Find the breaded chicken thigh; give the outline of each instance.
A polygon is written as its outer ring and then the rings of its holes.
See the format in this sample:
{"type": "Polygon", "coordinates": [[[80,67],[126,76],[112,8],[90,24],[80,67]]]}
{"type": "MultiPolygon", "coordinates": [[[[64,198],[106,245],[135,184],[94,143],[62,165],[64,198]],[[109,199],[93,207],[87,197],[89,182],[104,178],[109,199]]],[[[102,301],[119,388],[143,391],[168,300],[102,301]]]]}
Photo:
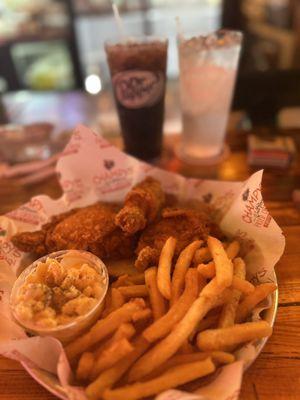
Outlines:
{"type": "Polygon", "coordinates": [[[120,206],[113,204],[97,203],[86,207],[72,211],[68,213],[56,216],[39,231],[33,232],[23,232],[13,236],[12,241],[16,247],[25,252],[33,252],[39,255],[43,255],[55,251],[66,249],[74,249],[90,251],[103,259],[109,258],[111,259],[123,257],[129,257],[133,254],[136,241],[135,237],[129,237],[125,236],[121,229],[114,224],[114,219],[120,206]]]}

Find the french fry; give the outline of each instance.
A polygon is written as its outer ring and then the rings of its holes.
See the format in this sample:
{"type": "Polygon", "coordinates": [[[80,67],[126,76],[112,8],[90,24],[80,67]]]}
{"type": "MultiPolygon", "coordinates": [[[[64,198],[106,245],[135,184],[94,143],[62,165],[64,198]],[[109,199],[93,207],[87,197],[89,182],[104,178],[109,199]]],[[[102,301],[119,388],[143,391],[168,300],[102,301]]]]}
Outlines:
{"type": "Polygon", "coordinates": [[[190,343],[188,339],[186,339],[184,343],[181,346],[178,351],[181,354],[189,354],[194,353],[195,350],[191,343],[190,343]]]}
{"type": "Polygon", "coordinates": [[[197,333],[212,327],[217,327],[220,315],[220,311],[216,308],[219,308],[223,306],[223,305],[227,303],[231,295],[231,290],[227,288],[227,289],[222,290],[224,291],[216,297],[215,302],[207,316],[202,320],[198,323],[196,327],[189,336],[189,340],[192,341],[197,333]]]}
{"type": "Polygon", "coordinates": [[[129,354],[133,350],[133,346],[130,344],[126,338],[124,338],[111,344],[108,348],[104,350],[102,354],[100,354],[94,364],[89,376],[91,380],[95,379],[102,371],[111,367],[115,364],[121,359],[129,354]]]}
{"type": "Polygon", "coordinates": [[[201,292],[198,298],[193,303],[184,316],[177,324],[170,333],[143,356],[139,359],[129,372],[128,381],[133,382],[139,380],[151,372],[174,355],[179,348],[195,329],[197,325],[218,300],[223,291],[223,288],[219,286],[215,278],[207,284],[201,292]]]}
{"type": "Polygon", "coordinates": [[[127,280],[129,282],[135,285],[140,285],[145,284],[145,274],[142,272],[140,272],[135,275],[129,276],[127,280]]]}
{"type": "Polygon", "coordinates": [[[205,279],[201,274],[198,273],[198,293],[200,293],[203,289],[207,283],[206,277],[205,279]]]}
{"type": "Polygon", "coordinates": [[[119,308],[125,303],[125,299],[123,295],[120,290],[112,288],[111,295],[111,312],[118,309],[119,308]]]}
{"type": "Polygon", "coordinates": [[[94,353],[95,359],[97,359],[102,353],[102,352],[110,346],[117,341],[124,338],[129,339],[135,335],[136,331],[134,327],[131,323],[122,323],[115,332],[111,338],[110,338],[100,345],[94,353]]]}
{"type": "MultiPolygon", "coordinates": [[[[232,283],[232,287],[239,290],[243,293],[245,294],[249,294],[254,291],[255,287],[249,282],[238,277],[233,276],[232,283]]],[[[214,277],[215,275],[215,266],[213,262],[206,264],[199,264],[197,268],[199,273],[203,278],[207,278],[209,279],[214,277]]]]}
{"type": "Polygon", "coordinates": [[[240,322],[244,321],[251,312],[255,306],[263,300],[271,293],[277,288],[277,285],[273,283],[266,283],[256,286],[254,291],[244,298],[244,299],[239,305],[237,311],[236,318],[236,322],[240,322]]]}
{"type": "Polygon", "coordinates": [[[218,295],[216,297],[213,304],[211,309],[219,307],[224,305],[229,300],[231,293],[231,289],[227,288],[226,288],[218,295]]]}
{"type": "Polygon", "coordinates": [[[95,364],[95,358],[93,353],[89,352],[84,352],[86,353],[83,353],[79,361],[76,372],[76,376],[77,380],[82,381],[87,381],[91,372],[92,371],[95,364]]]}
{"type": "Polygon", "coordinates": [[[177,240],[173,237],[169,237],[165,243],[161,251],[158,268],[157,277],[157,285],[160,292],[166,299],[170,300],[171,296],[171,267],[172,259],[174,255],[177,240]]]}
{"type": "Polygon", "coordinates": [[[220,316],[219,314],[216,314],[208,316],[207,317],[200,321],[196,328],[197,332],[200,332],[209,328],[210,328],[215,325],[216,326],[219,320],[220,316]]]}
{"type": "Polygon", "coordinates": [[[235,356],[230,353],[222,351],[213,351],[209,352],[197,352],[186,354],[179,354],[174,356],[170,359],[163,365],[165,370],[172,367],[182,364],[194,362],[203,360],[209,358],[211,358],[213,362],[221,365],[225,364],[229,364],[235,361],[235,356]]]}
{"type": "Polygon", "coordinates": [[[127,323],[122,323],[118,328],[111,339],[111,342],[113,342],[124,338],[129,339],[134,336],[136,332],[134,327],[131,323],[125,322],[127,323]]]}
{"type": "Polygon", "coordinates": [[[243,293],[243,294],[247,295],[255,291],[255,286],[248,281],[240,278],[236,276],[234,276],[232,282],[232,288],[236,289],[243,293]]]}
{"type": "MultiPolygon", "coordinates": [[[[160,372],[161,373],[166,370],[182,364],[190,363],[204,360],[210,357],[208,352],[195,352],[193,353],[181,354],[177,354],[172,357],[159,368],[160,372]]],[[[152,372],[156,373],[156,370],[152,372]]]]}
{"type": "Polygon", "coordinates": [[[150,344],[140,335],[133,343],[134,350],[126,357],[121,360],[112,367],[102,372],[95,381],[94,381],[87,387],[85,391],[87,396],[89,400],[98,400],[102,399],[102,395],[105,389],[113,386],[126,372],[137,359],[149,348],[150,344]]]}
{"type": "Polygon", "coordinates": [[[128,274],[124,274],[120,276],[119,275],[118,279],[111,284],[111,288],[116,288],[116,289],[120,287],[121,286],[129,286],[133,284],[129,282],[128,281],[128,274]]]}
{"type": "Polygon", "coordinates": [[[220,365],[229,364],[235,361],[235,357],[230,353],[221,351],[203,352],[196,352],[185,354],[177,354],[172,357],[158,368],[154,370],[151,374],[147,375],[145,379],[149,380],[161,375],[167,370],[176,366],[183,364],[195,362],[204,360],[210,357],[214,363],[220,365]]]}
{"type": "Polygon", "coordinates": [[[112,290],[109,286],[105,299],[104,308],[102,312],[101,317],[102,318],[106,317],[111,311],[111,302],[112,294],[111,296],[112,290]]]}
{"type": "MultiPolygon", "coordinates": [[[[241,295],[241,291],[237,290],[238,289],[233,289],[230,296],[229,301],[224,304],[219,321],[218,326],[219,328],[223,328],[228,327],[234,325],[235,320],[236,312],[240,299],[241,295]]],[[[241,258],[237,258],[233,260],[234,272],[234,278],[239,278],[241,281],[245,279],[246,273],[246,267],[244,262],[241,258]]]]}
{"type": "Polygon", "coordinates": [[[182,293],[184,285],[185,275],[191,263],[194,256],[195,252],[200,246],[203,242],[199,240],[196,240],[187,246],[180,254],[175,265],[172,278],[171,287],[171,297],[170,304],[173,305],[179,298],[182,293]]]}
{"type": "Polygon", "coordinates": [[[146,308],[142,310],[140,310],[134,313],[132,317],[132,321],[135,322],[142,320],[149,320],[152,316],[152,312],[150,308],[146,308]]]}
{"type": "Polygon", "coordinates": [[[149,342],[153,342],[165,336],[170,332],[177,322],[181,320],[188,310],[198,295],[198,288],[197,271],[195,268],[191,268],[187,271],[185,280],[186,282],[185,290],[179,299],[169,310],[164,316],[157,320],[144,331],[143,335],[149,342]]]}
{"type": "Polygon", "coordinates": [[[160,292],[157,286],[157,268],[155,267],[151,267],[153,268],[148,268],[145,272],[145,282],[148,290],[150,302],[152,310],[154,320],[158,320],[161,317],[166,313],[166,303],[164,298],[160,292]]]}
{"type": "Polygon", "coordinates": [[[140,382],[113,390],[107,390],[103,392],[103,400],[122,400],[126,399],[135,400],[154,395],[168,389],[173,388],[207,375],[215,371],[215,366],[209,357],[206,360],[194,362],[194,363],[183,364],[168,370],[160,376],[149,381],[140,382]]]}
{"type": "Polygon", "coordinates": [[[66,346],[65,351],[69,360],[72,361],[78,356],[95,344],[99,342],[117,329],[119,325],[132,319],[132,315],[137,311],[144,308],[146,303],[141,299],[135,299],[135,300],[124,304],[123,306],[109,314],[106,318],[99,320],[96,324],[92,326],[89,331],[66,346]]]}
{"type": "Polygon", "coordinates": [[[208,262],[211,260],[212,260],[212,256],[208,248],[209,247],[202,247],[195,252],[193,260],[193,265],[196,266],[199,264],[203,263],[208,262]]]}
{"type": "Polygon", "coordinates": [[[211,279],[212,278],[216,275],[216,271],[214,262],[212,261],[207,264],[199,264],[197,267],[199,274],[200,274],[205,278],[211,279]]]}
{"type": "Polygon", "coordinates": [[[111,288],[110,291],[109,296],[105,305],[105,308],[102,314],[102,317],[105,317],[113,311],[119,308],[125,303],[125,299],[121,292],[117,289],[115,288],[111,288]]]}
{"type": "Polygon", "coordinates": [[[229,347],[233,346],[256,339],[264,338],[271,335],[272,331],[272,327],[265,321],[260,321],[258,322],[250,322],[242,324],[237,324],[233,326],[224,328],[209,330],[204,331],[198,334],[197,339],[197,345],[199,349],[204,351],[211,350],[223,350],[229,347]]]}
{"type": "Polygon", "coordinates": [[[212,255],[215,264],[216,272],[216,276],[218,284],[223,287],[227,287],[231,286],[232,282],[233,274],[233,266],[231,261],[228,257],[224,248],[221,242],[217,239],[213,237],[209,236],[207,241],[208,247],[212,255]]]}
{"type": "MultiPolygon", "coordinates": [[[[216,270],[214,261],[212,261],[207,264],[199,263],[198,268],[199,273],[205,277],[206,278],[213,278],[216,274],[216,270]]],[[[229,259],[232,260],[236,257],[239,252],[240,246],[239,242],[235,241],[234,241],[230,243],[226,249],[226,253],[229,259]]]]}
{"type": "Polygon", "coordinates": [[[118,277],[122,275],[126,274],[129,276],[133,276],[139,273],[138,272],[137,270],[134,266],[134,260],[132,259],[121,259],[119,260],[107,260],[106,262],[106,266],[108,270],[109,276],[118,277]]]}
{"type": "Polygon", "coordinates": [[[167,370],[176,366],[183,364],[190,363],[207,359],[209,357],[209,353],[207,352],[199,352],[198,350],[198,352],[179,354],[178,353],[154,370],[143,379],[148,380],[149,380],[161,375],[162,374],[167,370]]]}
{"type": "Polygon", "coordinates": [[[128,298],[137,297],[147,297],[148,295],[148,291],[146,285],[134,285],[130,286],[124,286],[118,287],[118,289],[123,296],[128,299],[128,298]]]}
{"type": "Polygon", "coordinates": [[[232,260],[237,257],[238,254],[240,250],[240,245],[238,241],[234,240],[227,246],[226,251],[228,258],[232,260]]]}
{"type": "Polygon", "coordinates": [[[132,275],[124,274],[118,277],[118,279],[114,282],[112,283],[111,287],[116,288],[122,286],[141,285],[145,283],[145,278],[144,273],[138,273],[134,275],[132,275]]]}
{"type": "Polygon", "coordinates": [[[234,362],[235,360],[235,358],[233,354],[227,352],[221,351],[213,351],[208,353],[207,353],[212,359],[214,363],[219,365],[219,364],[223,365],[224,364],[229,364],[234,362]]]}
{"type": "MultiPolygon", "coordinates": [[[[233,275],[232,283],[232,287],[240,291],[245,294],[249,294],[253,292],[255,288],[251,283],[245,280],[240,279],[239,277],[234,277],[233,275]]],[[[212,264],[208,264],[200,264],[197,268],[200,275],[204,278],[211,278],[215,276],[215,271],[212,275],[210,271],[212,265],[214,266],[213,262],[212,264]]]]}

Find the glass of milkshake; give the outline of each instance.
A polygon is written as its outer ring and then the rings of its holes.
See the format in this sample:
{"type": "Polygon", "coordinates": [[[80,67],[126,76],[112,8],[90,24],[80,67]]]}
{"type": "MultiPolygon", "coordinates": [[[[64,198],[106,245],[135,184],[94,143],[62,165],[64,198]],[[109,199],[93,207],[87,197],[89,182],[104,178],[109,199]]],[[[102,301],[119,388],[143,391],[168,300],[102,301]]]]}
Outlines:
{"type": "Polygon", "coordinates": [[[231,104],[242,40],[242,34],[236,31],[222,30],[206,36],[193,36],[187,37],[180,35],[178,41],[180,73],[180,92],[183,128],[182,139],[178,154],[184,161],[201,164],[218,162],[223,154],[227,122],[231,104]]]}

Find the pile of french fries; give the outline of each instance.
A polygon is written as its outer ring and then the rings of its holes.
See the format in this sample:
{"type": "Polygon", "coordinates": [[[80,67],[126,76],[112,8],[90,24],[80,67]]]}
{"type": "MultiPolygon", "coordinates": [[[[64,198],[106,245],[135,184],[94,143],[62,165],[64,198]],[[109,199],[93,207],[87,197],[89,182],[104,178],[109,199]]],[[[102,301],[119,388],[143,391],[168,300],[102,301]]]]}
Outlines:
{"type": "Polygon", "coordinates": [[[208,237],[207,242],[197,240],[191,243],[175,258],[176,238],[170,237],[165,243],[161,253],[158,266],[149,268],[142,273],[137,271],[133,274],[120,275],[110,286],[101,318],[86,333],[67,345],[65,351],[75,373],[77,382],[85,387],[87,397],[91,400],[133,400],[155,395],[165,390],[184,385],[214,372],[218,366],[234,362],[234,351],[245,343],[271,335],[272,327],[265,321],[247,322],[254,307],[276,289],[276,284],[267,283],[254,287],[246,278],[246,268],[244,260],[239,256],[240,246],[237,240],[226,244],[213,237],[208,237]]]}

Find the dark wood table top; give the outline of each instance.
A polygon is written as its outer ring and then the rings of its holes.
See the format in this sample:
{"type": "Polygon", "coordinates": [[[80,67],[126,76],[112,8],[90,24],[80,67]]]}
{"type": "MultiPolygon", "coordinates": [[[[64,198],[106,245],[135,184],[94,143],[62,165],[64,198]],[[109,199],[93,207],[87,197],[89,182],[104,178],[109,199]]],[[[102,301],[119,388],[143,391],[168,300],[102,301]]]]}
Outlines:
{"type": "MultiPolygon", "coordinates": [[[[286,237],[286,247],[284,255],[277,265],[276,269],[279,285],[279,306],[273,335],[269,340],[259,357],[244,375],[241,394],[241,400],[293,400],[300,399],[300,369],[299,365],[300,355],[300,272],[299,264],[300,250],[299,242],[300,234],[300,214],[292,200],[292,193],[295,188],[300,189],[300,164],[297,159],[288,170],[273,169],[266,169],[263,178],[263,194],[266,205],[273,217],[281,227],[286,237]]],[[[187,176],[234,181],[245,180],[255,170],[248,166],[246,152],[246,135],[242,132],[231,132],[228,137],[231,152],[229,157],[215,168],[192,167],[184,164],[177,159],[174,150],[178,142],[178,136],[167,136],[165,143],[163,156],[159,163],[161,167],[187,176]]],[[[12,399],[17,400],[54,399],[54,397],[36,383],[22,368],[17,362],[0,357],[0,400],[12,399]]],[[[0,214],[6,212],[18,206],[28,200],[34,195],[44,193],[57,198],[61,192],[56,178],[52,178],[35,186],[21,187],[10,181],[0,181],[0,214]]],[[[294,137],[299,145],[300,137],[300,131],[295,130],[286,132],[294,137]]],[[[117,140],[118,146],[121,141],[117,140]]]]}

